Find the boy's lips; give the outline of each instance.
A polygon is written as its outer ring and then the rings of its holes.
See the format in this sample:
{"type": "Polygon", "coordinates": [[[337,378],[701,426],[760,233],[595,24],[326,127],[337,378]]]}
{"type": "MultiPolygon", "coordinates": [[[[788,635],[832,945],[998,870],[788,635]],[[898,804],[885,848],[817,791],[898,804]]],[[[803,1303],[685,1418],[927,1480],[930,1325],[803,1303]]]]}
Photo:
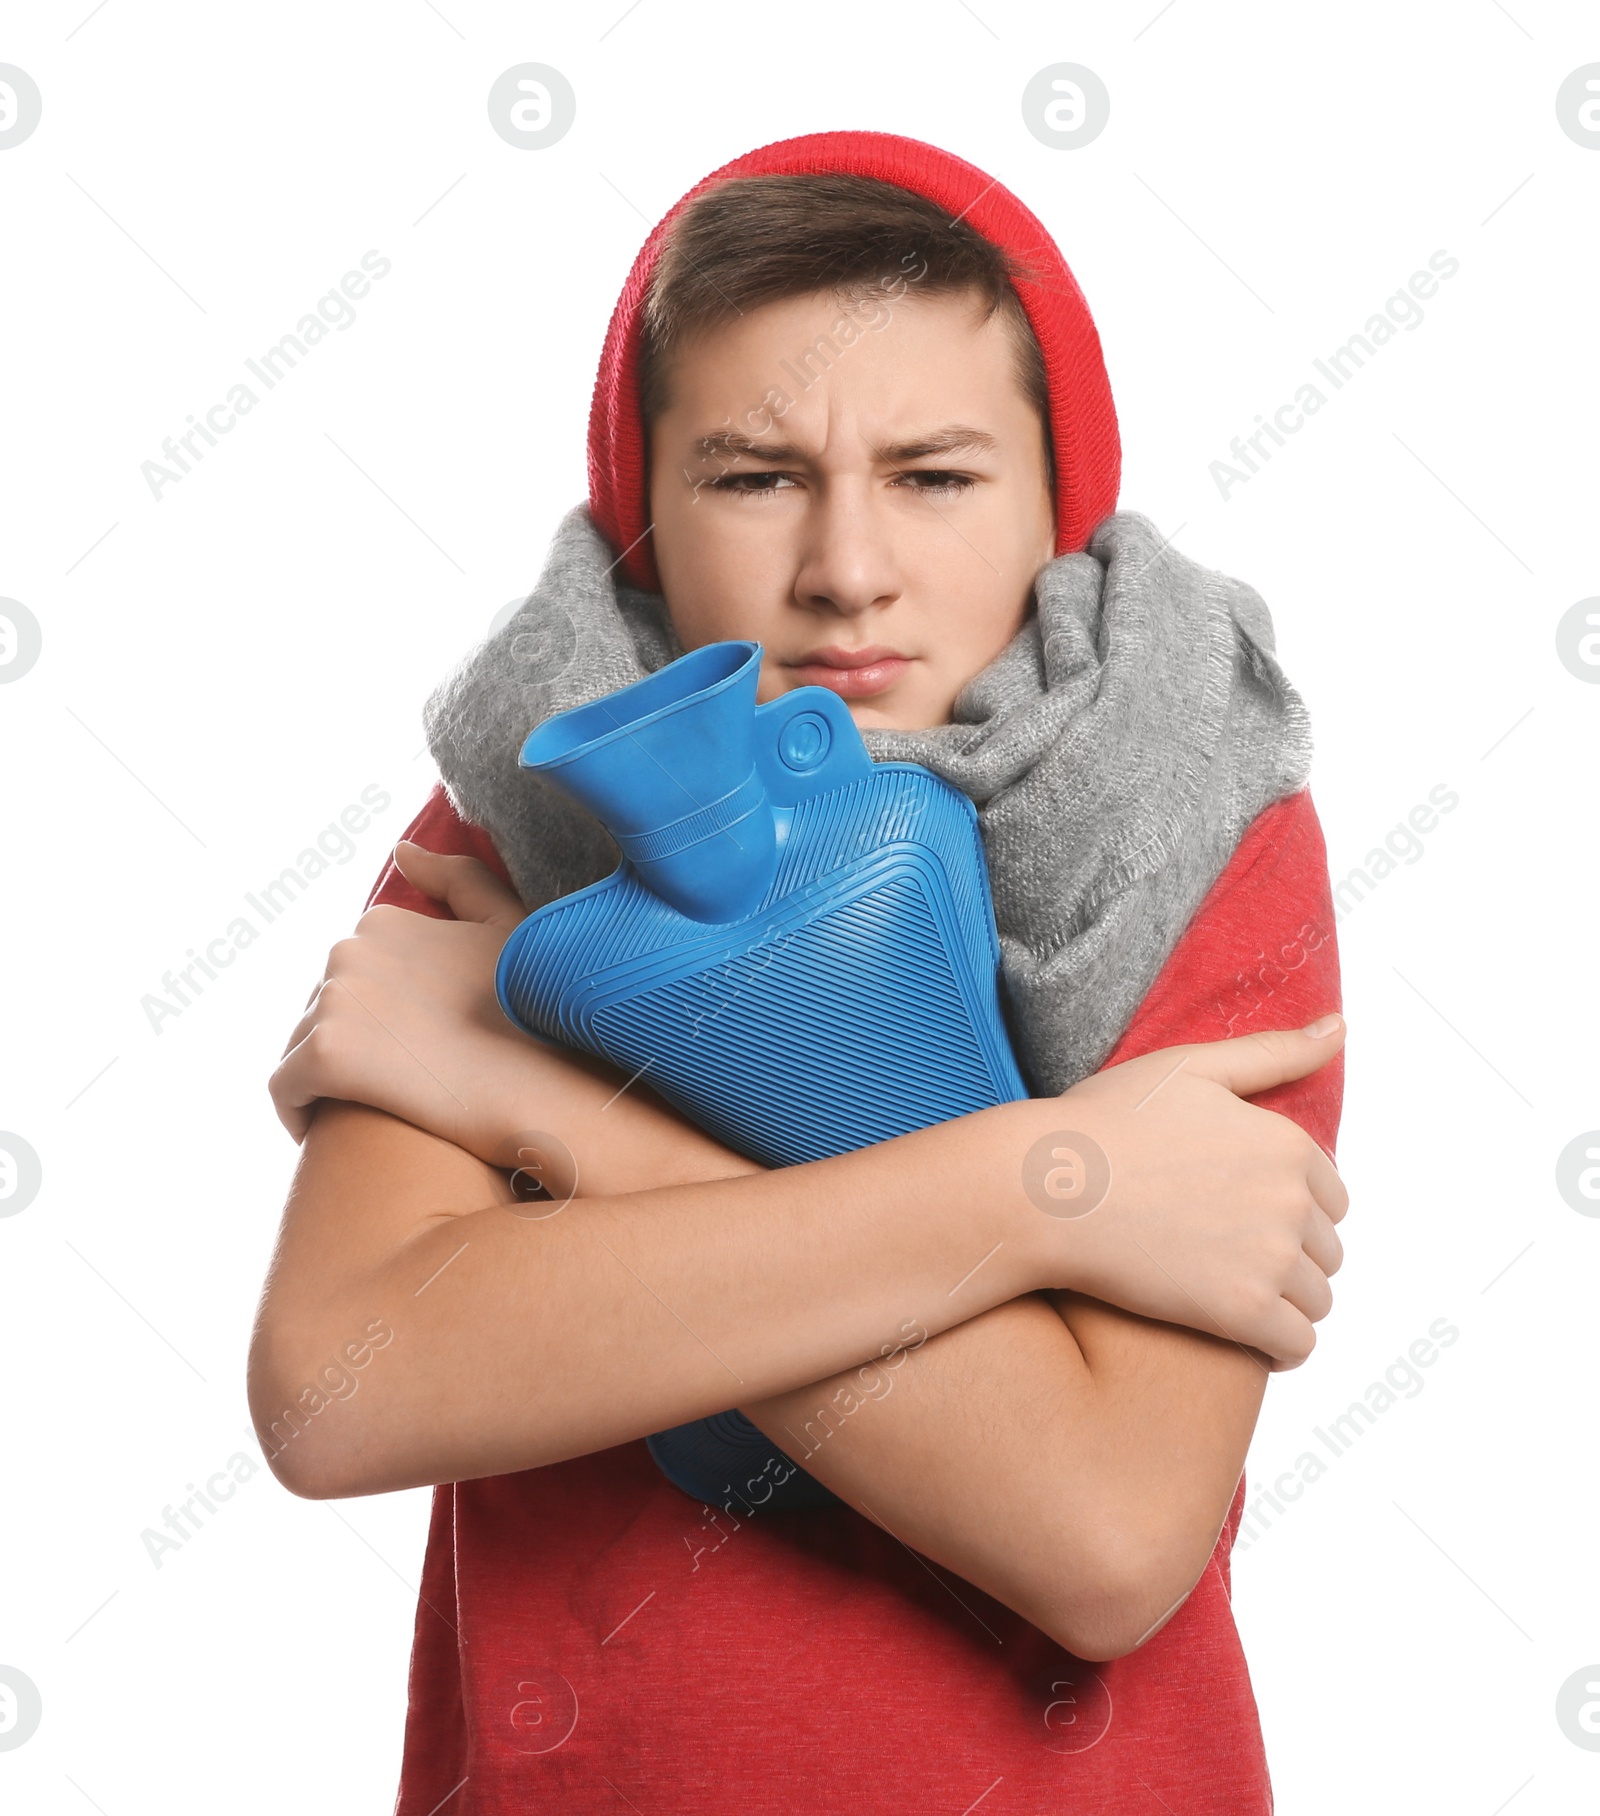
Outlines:
{"type": "Polygon", "coordinates": [[[869,645],[855,649],[833,646],[816,649],[788,665],[800,684],[823,685],[848,699],[868,697],[883,692],[900,678],[912,660],[885,646],[869,645]]]}

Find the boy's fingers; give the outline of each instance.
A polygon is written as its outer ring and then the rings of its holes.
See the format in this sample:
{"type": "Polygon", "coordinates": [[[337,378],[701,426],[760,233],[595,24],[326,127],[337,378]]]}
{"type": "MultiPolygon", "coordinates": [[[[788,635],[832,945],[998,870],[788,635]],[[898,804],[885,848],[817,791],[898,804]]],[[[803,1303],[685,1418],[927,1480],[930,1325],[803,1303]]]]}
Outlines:
{"type": "Polygon", "coordinates": [[[318,1100],[318,1093],[306,1088],[300,1076],[300,1068],[292,1056],[285,1059],[270,1077],[268,1087],[279,1119],[297,1143],[301,1142],[309,1128],[311,1106],[318,1100]]]}
{"type": "Polygon", "coordinates": [[[1318,1145],[1311,1154],[1307,1175],[1308,1184],[1317,1203],[1332,1223],[1337,1223],[1343,1219],[1349,1208],[1349,1194],[1334,1164],[1318,1145]]]}
{"type": "Polygon", "coordinates": [[[1293,1267],[1291,1277],[1283,1289],[1283,1298],[1297,1309],[1309,1322],[1314,1323],[1327,1316],[1332,1307],[1332,1292],[1326,1272],[1310,1255],[1302,1251],[1293,1267]]]}
{"type": "Polygon", "coordinates": [[[437,853],[403,837],[393,848],[392,860],[405,878],[430,899],[445,901],[447,897],[447,880],[449,872],[448,854],[437,853]]]}
{"type": "Polygon", "coordinates": [[[1316,1343],[1315,1326],[1302,1310],[1287,1297],[1279,1297],[1271,1321],[1271,1328],[1256,1331],[1257,1343],[1253,1347],[1264,1347],[1263,1352],[1270,1357],[1273,1371],[1299,1366],[1309,1356],[1316,1343]]]}
{"type": "Polygon", "coordinates": [[[1309,1029],[1265,1032],[1189,1047],[1185,1070],[1221,1084],[1241,1097],[1252,1097],[1275,1086],[1307,1076],[1331,1060],[1342,1048],[1347,1027],[1341,1016],[1328,1015],[1311,1024],[1309,1029]]]}
{"type": "Polygon", "coordinates": [[[1343,1261],[1343,1246],[1331,1220],[1318,1208],[1310,1213],[1310,1225],[1302,1244],[1304,1253],[1321,1271],[1324,1276],[1330,1279],[1339,1271],[1343,1261]]]}
{"type": "Polygon", "coordinates": [[[306,1010],[292,1031],[280,1056],[280,1064],[305,1039],[316,1022],[317,1016],[313,1006],[321,992],[325,980],[319,980],[313,991],[306,1010]]]}
{"type": "Polygon", "coordinates": [[[527,914],[520,899],[480,860],[472,856],[439,854],[403,839],[395,846],[394,861],[405,877],[428,896],[447,905],[457,920],[483,923],[502,922],[515,926],[527,914]]]}

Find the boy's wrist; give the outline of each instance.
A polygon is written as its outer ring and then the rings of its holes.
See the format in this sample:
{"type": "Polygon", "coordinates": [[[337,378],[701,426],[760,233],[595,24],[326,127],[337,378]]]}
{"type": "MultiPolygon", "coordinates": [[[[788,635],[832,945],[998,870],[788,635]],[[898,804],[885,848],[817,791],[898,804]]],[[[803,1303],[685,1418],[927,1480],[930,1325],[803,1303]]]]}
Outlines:
{"type": "Polygon", "coordinates": [[[1015,1249],[1027,1291],[1074,1290],[1098,1296],[1102,1282],[1096,1218],[1110,1185],[1109,1161],[1101,1144],[1086,1126],[1081,1106],[1051,1097],[1018,1100],[982,1114],[996,1118],[993,1136],[988,1139],[990,1185],[1001,1238],[1015,1249]]]}

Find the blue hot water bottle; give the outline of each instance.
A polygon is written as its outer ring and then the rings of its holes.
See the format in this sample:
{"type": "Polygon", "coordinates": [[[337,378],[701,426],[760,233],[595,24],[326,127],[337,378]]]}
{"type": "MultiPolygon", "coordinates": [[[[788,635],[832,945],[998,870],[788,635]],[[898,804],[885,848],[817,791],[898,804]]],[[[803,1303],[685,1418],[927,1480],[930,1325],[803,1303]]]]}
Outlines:
{"type": "MultiPolygon", "coordinates": [[[[1028,1094],[1007,1039],[996,985],[1000,953],[975,807],[967,797],[917,763],[873,762],[843,700],[828,688],[805,686],[758,707],[759,643],[727,640],[703,646],[625,688],[547,719],[529,735],[518,758],[596,816],[617,843],[623,860],[608,878],[539,908],[515,929],[500,955],[495,983],[506,1016],[530,1034],[599,1055],[635,1075],[724,1144],[773,1167],[845,1152],[1028,1094]]],[[[735,1409],[650,1436],[653,1458],[678,1488],[712,1506],[773,1483],[764,1505],[791,1508],[839,1503],[735,1409]]]]}

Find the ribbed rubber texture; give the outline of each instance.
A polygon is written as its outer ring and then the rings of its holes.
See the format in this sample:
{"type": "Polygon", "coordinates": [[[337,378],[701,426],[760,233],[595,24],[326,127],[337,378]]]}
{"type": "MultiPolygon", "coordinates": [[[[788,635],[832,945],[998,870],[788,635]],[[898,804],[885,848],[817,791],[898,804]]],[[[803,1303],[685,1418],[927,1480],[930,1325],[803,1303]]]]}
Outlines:
{"type": "Polygon", "coordinates": [[[933,896],[941,881],[920,853],[894,856],[880,884],[712,970],[677,979],[583,1017],[594,1046],[631,1072],[649,1062],[649,1083],[718,1139],[773,1167],[857,1149],[997,1102],[995,1079],[949,950],[933,896]],[[659,1039],[663,1026],[679,1034],[670,1045],[659,1039]]]}

